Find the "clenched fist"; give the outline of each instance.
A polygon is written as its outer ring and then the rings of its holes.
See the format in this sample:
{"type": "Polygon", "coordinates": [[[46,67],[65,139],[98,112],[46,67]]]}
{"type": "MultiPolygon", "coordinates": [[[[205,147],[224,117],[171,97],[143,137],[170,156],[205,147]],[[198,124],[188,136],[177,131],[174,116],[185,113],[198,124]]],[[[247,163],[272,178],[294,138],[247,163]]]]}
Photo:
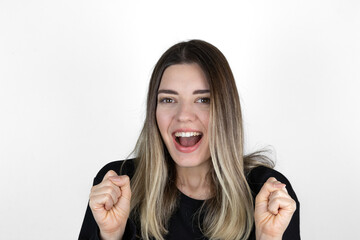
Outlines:
{"type": "Polygon", "coordinates": [[[125,175],[119,177],[114,171],[110,170],[105,175],[101,183],[92,187],[90,197],[89,205],[93,214],[94,218],[98,225],[100,230],[101,239],[121,239],[124,233],[127,220],[129,216],[130,210],[131,190],[129,177],[125,175]]]}
{"type": "Polygon", "coordinates": [[[296,209],[296,202],[292,199],[288,193],[284,184],[271,177],[267,181],[263,186],[260,191],[256,197],[255,202],[255,216],[256,238],[258,240],[281,240],[282,236],[290,222],[291,219],[296,209]]]}

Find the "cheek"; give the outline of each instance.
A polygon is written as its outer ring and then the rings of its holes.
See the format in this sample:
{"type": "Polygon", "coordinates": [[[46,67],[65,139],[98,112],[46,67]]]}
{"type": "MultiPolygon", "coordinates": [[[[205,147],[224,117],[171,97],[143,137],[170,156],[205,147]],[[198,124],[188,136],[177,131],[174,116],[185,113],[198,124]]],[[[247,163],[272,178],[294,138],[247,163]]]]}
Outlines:
{"type": "Polygon", "coordinates": [[[166,114],[163,114],[162,111],[157,109],[156,112],[156,119],[161,135],[164,136],[164,134],[165,134],[169,124],[168,118],[167,118],[166,114]]]}
{"type": "Polygon", "coordinates": [[[210,113],[208,112],[202,112],[199,116],[200,119],[206,130],[207,133],[209,126],[209,121],[210,113]]]}

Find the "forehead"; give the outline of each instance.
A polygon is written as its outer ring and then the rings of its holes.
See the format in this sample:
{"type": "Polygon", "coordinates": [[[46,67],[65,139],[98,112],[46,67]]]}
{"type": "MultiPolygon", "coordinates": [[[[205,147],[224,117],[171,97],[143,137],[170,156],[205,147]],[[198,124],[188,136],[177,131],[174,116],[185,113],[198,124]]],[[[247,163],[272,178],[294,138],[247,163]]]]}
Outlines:
{"type": "Polygon", "coordinates": [[[160,84],[159,89],[175,89],[179,91],[183,90],[184,91],[189,90],[191,91],[199,89],[209,89],[209,85],[205,75],[201,68],[198,64],[195,63],[191,64],[178,64],[169,66],[164,72],[160,84]]]}

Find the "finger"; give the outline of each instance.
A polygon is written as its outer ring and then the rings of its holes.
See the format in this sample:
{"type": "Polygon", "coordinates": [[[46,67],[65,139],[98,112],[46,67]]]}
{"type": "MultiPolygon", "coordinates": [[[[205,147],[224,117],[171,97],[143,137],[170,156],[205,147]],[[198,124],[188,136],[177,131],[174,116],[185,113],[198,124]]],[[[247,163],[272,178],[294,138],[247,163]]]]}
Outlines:
{"type": "Polygon", "coordinates": [[[116,203],[121,195],[121,191],[120,191],[119,187],[111,183],[111,185],[104,185],[99,188],[97,188],[93,191],[91,192],[90,197],[93,196],[101,195],[105,194],[109,194],[112,198],[114,204],[116,203]]]}
{"type": "Polygon", "coordinates": [[[276,190],[275,191],[271,193],[269,197],[269,201],[270,201],[275,198],[290,198],[288,199],[292,198],[290,196],[287,192],[285,188],[280,189],[276,190]]]}
{"type": "Polygon", "coordinates": [[[108,211],[109,210],[113,207],[114,203],[112,198],[110,194],[105,193],[105,194],[91,196],[89,203],[91,209],[95,210],[103,210],[104,208],[108,211]]]}
{"type": "Polygon", "coordinates": [[[115,202],[113,200],[112,196],[108,194],[104,194],[106,199],[106,201],[104,205],[105,209],[108,211],[112,208],[115,202]]]}
{"type": "Polygon", "coordinates": [[[108,179],[111,181],[120,188],[121,192],[120,201],[124,201],[124,199],[128,201],[130,201],[131,197],[130,179],[127,175],[126,175],[121,175],[123,176],[113,176],[108,179]]]}
{"type": "Polygon", "coordinates": [[[296,209],[296,204],[294,200],[290,198],[286,197],[276,197],[278,198],[274,198],[269,201],[268,210],[274,215],[281,213],[281,214],[292,215],[293,213],[296,209]]]}
{"type": "Polygon", "coordinates": [[[270,177],[264,184],[263,186],[256,197],[256,203],[265,202],[267,202],[271,193],[275,191],[285,187],[286,185],[276,180],[276,178],[272,177],[270,177]]]}
{"type": "Polygon", "coordinates": [[[105,179],[107,180],[104,180],[99,184],[92,187],[91,192],[92,193],[96,194],[101,193],[104,191],[104,188],[109,187],[111,187],[116,193],[116,194],[118,198],[121,194],[120,188],[116,185],[109,179],[105,179]]]}
{"type": "Polygon", "coordinates": [[[109,178],[109,177],[118,176],[118,175],[115,171],[111,170],[110,170],[104,175],[106,176],[104,176],[102,181],[103,181],[109,178]]]}

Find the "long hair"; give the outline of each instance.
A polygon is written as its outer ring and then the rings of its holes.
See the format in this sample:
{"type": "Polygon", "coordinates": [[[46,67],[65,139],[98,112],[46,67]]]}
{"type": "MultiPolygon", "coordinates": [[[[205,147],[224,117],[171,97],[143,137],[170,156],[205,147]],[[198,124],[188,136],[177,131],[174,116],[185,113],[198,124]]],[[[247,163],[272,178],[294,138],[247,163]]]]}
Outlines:
{"type": "Polygon", "coordinates": [[[212,167],[210,173],[214,192],[213,197],[205,201],[202,210],[204,214],[203,222],[200,224],[204,235],[211,239],[247,239],[253,226],[253,202],[252,194],[246,179],[246,174],[253,168],[260,165],[271,167],[273,163],[259,153],[247,156],[243,155],[243,133],[241,109],[238,92],[232,72],[226,58],[216,47],[202,40],[192,40],[187,42],[181,42],[168,49],[161,57],[155,66],[150,81],[147,99],[146,119],[134,151],[137,156],[135,162],[136,170],[131,182],[132,189],[131,216],[141,227],[141,238],[146,239],[152,238],[162,239],[167,232],[169,219],[177,206],[178,192],[176,186],[176,174],[175,165],[163,141],[158,128],[155,114],[157,105],[157,92],[164,72],[167,67],[177,64],[198,64],[204,73],[210,87],[209,146],[210,150],[212,167]]]}

